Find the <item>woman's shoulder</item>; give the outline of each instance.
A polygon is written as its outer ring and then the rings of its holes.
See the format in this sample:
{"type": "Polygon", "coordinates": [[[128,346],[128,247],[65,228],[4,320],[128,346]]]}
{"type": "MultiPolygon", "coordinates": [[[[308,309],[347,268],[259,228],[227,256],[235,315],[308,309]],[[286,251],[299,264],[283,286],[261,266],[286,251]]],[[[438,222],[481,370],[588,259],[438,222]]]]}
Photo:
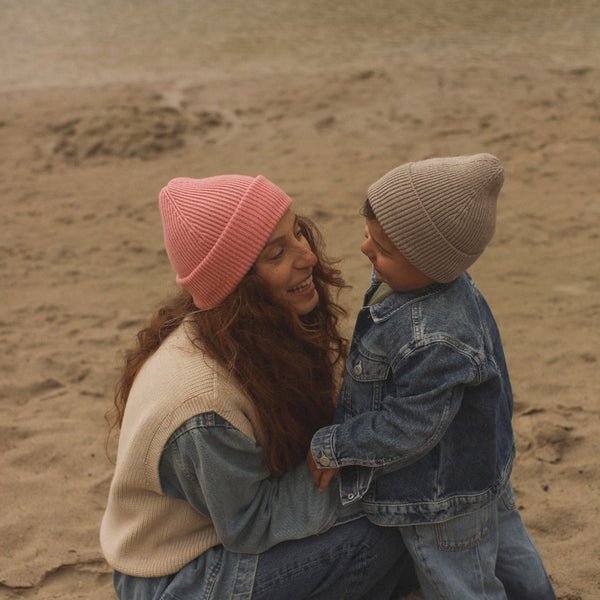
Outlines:
{"type": "Polygon", "coordinates": [[[233,376],[204,352],[202,346],[195,341],[186,327],[180,325],[161,345],[142,367],[131,388],[125,412],[122,432],[142,429],[168,435],[162,444],[174,430],[188,419],[196,415],[214,412],[228,421],[250,438],[256,439],[254,411],[248,398],[233,376]]]}
{"type": "Polygon", "coordinates": [[[140,370],[132,388],[132,394],[138,386],[151,386],[157,391],[180,393],[191,386],[204,388],[213,386],[215,382],[215,373],[219,371],[219,367],[213,359],[207,355],[200,342],[195,341],[187,324],[183,323],[170,334],[153,354],[149,357],[140,370]]]}
{"type": "Polygon", "coordinates": [[[247,424],[248,420],[256,423],[253,407],[247,395],[232,373],[205,352],[201,342],[195,339],[192,326],[184,321],[163,343],[155,353],[146,363],[138,375],[131,390],[130,401],[135,401],[136,396],[143,404],[156,402],[160,404],[159,410],[164,414],[171,413],[169,418],[174,418],[176,414],[191,416],[205,412],[215,412],[233,423],[247,434],[252,433],[247,424]]]}

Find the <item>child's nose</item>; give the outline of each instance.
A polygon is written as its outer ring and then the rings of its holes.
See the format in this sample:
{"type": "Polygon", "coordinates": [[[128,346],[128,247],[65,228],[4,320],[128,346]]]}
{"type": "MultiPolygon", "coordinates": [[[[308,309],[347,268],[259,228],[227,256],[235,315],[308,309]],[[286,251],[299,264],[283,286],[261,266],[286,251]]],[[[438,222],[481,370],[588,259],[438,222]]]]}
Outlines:
{"type": "Polygon", "coordinates": [[[360,247],[362,253],[368,256],[369,244],[370,238],[368,226],[365,223],[364,231],[364,235],[365,239],[362,243],[360,247]]]}
{"type": "Polygon", "coordinates": [[[360,248],[361,252],[370,258],[371,249],[370,245],[370,241],[368,238],[361,244],[360,248]]]}

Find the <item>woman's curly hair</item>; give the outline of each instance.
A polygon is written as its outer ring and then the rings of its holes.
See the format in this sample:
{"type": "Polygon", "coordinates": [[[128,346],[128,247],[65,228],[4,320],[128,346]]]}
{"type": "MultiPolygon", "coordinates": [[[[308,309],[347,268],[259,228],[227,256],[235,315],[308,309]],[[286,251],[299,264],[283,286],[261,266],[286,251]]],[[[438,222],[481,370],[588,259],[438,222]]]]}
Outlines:
{"type": "Polygon", "coordinates": [[[302,216],[297,220],[318,261],[313,270],[313,278],[319,297],[318,306],[307,315],[300,317],[286,305],[272,297],[252,268],[235,290],[214,309],[198,311],[189,292],[183,290],[159,309],[146,327],[137,334],[137,346],[126,354],[124,368],[116,388],[114,405],[107,415],[112,433],[120,428],[128,397],[135,378],[145,362],[185,319],[193,324],[196,345],[234,374],[251,399],[262,427],[265,460],[272,474],[278,476],[289,470],[305,458],[314,431],[331,423],[347,349],[347,340],[340,334],[340,320],[346,313],[338,303],[338,293],[346,286],[334,262],[325,256],[322,237],[313,222],[302,216]]]}

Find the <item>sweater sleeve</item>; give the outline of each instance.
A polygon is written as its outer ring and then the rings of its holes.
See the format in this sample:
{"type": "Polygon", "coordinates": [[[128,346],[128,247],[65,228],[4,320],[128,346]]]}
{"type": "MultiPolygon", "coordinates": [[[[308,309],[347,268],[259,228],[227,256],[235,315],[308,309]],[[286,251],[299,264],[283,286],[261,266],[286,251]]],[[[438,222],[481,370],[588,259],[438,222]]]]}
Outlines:
{"type": "Polygon", "coordinates": [[[188,420],[171,436],[162,454],[160,464],[160,481],[164,493],[186,501],[213,522],[219,539],[228,550],[236,552],[260,553],[283,541],[302,538],[325,531],[336,520],[338,504],[334,486],[322,494],[313,483],[307,465],[303,462],[282,477],[272,477],[264,461],[261,448],[217,414],[212,412],[198,415],[188,420]]]}

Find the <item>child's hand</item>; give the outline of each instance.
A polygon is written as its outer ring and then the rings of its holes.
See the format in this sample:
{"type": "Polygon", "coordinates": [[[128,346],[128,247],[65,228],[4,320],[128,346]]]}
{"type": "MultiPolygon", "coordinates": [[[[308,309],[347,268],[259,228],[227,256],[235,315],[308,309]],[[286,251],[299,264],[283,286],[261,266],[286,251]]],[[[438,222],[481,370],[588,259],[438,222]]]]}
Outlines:
{"type": "Polygon", "coordinates": [[[334,476],[339,470],[339,468],[327,468],[319,469],[317,466],[311,451],[309,450],[307,457],[307,461],[314,483],[318,486],[321,492],[325,490],[334,476]]]}
{"type": "Polygon", "coordinates": [[[320,476],[321,474],[317,466],[313,456],[311,450],[309,449],[306,460],[313,480],[316,485],[319,485],[320,481],[320,476]]]}

